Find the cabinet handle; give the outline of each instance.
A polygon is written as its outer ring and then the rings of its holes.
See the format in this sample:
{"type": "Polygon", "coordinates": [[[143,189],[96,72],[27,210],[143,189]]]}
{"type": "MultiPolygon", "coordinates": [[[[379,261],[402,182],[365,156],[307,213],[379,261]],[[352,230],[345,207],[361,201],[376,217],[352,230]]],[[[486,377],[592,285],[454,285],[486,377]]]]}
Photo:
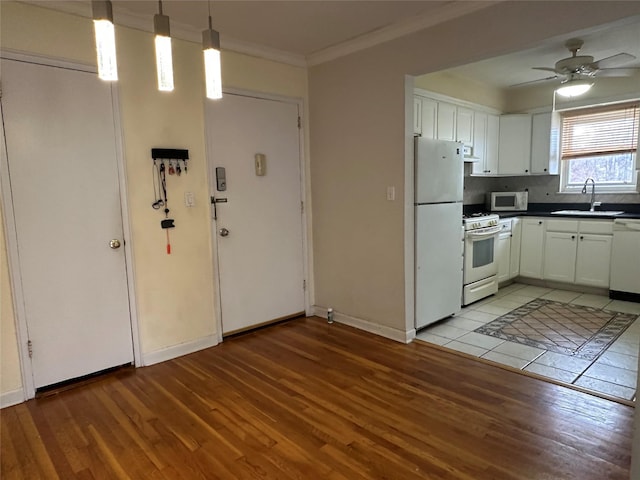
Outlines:
{"type": "Polygon", "coordinates": [[[580,240],[583,240],[584,238],[584,236],[580,236],[580,240]]]}
{"type": "Polygon", "coordinates": [[[571,238],[573,241],[575,239],[575,235],[572,235],[571,238]]]}
{"type": "Polygon", "coordinates": [[[530,171],[527,169],[525,169],[525,173],[528,173],[530,171]]]}
{"type": "Polygon", "coordinates": [[[547,170],[547,168],[544,168],[545,173],[547,170]]]}
{"type": "Polygon", "coordinates": [[[542,225],[542,221],[538,221],[538,224],[541,225],[542,225]]]}

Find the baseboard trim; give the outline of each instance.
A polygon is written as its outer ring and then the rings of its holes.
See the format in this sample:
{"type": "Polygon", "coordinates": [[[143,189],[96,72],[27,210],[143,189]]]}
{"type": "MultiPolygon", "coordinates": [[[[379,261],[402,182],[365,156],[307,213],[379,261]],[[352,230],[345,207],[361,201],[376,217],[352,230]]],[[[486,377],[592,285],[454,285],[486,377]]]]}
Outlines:
{"type": "MultiPolygon", "coordinates": [[[[343,324],[374,334],[402,343],[408,344],[415,338],[417,330],[413,329],[405,331],[382,325],[374,323],[370,321],[347,315],[334,310],[334,321],[343,324]]],[[[314,305],[312,309],[314,315],[323,318],[327,318],[327,308],[325,307],[314,305]]]]}
{"type": "Polygon", "coordinates": [[[148,366],[169,360],[217,345],[218,341],[217,335],[211,335],[175,345],[147,353],[142,354],[143,365],[148,366]]]}
{"type": "Polygon", "coordinates": [[[23,388],[11,391],[0,394],[0,408],[4,408],[19,404],[25,401],[25,397],[23,388]]]}

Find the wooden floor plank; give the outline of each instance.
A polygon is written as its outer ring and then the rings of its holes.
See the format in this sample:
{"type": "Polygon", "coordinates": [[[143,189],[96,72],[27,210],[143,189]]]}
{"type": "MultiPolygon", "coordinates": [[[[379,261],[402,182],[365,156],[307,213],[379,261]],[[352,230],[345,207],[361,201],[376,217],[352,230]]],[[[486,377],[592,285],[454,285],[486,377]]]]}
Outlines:
{"type": "Polygon", "coordinates": [[[529,480],[533,479],[628,480],[634,408],[488,365],[420,342],[405,345],[313,317],[291,321],[227,339],[222,345],[153,366],[117,373],[101,380],[0,411],[0,477],[9,479],[38,478],[93,479],[133,478],[138,479],[267,479],[302,480],[317,479],[352,480],[383,479],[529,480]]]}

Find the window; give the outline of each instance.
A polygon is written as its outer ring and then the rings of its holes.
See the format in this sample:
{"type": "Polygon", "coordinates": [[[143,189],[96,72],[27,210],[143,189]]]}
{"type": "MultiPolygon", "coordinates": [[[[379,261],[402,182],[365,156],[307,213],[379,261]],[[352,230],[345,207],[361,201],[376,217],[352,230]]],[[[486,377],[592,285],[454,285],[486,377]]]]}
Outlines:
{"type": "Polygon", "coordinates": [[[636,165],[640,124],[640,102],[574,110],[562,112],[561,154],[562,163],[560,187],[562,192],[580,192],[586,179],[590,177],[596,181],[596,193],[636,192],[637,183],[636,165]]]}

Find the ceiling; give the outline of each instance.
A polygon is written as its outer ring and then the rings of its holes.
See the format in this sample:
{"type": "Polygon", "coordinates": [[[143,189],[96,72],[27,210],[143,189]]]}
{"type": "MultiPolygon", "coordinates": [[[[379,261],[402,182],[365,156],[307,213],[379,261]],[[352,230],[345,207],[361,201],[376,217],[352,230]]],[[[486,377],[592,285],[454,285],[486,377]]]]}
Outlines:
{"type": "MultiPolygon", "coordinates": [[[[498,57],[450,69],[446,72],[462,77],[473,78],[477,81],[497,87],[502,88],[551,76],[552,72],[534,70],[530,67],[553,67],[556,61],[572,55],[563,44],[570,38],[577,37],[583,40],[584,44],[578,55],[592,55],[596,61],[620,53],[628,53],[637,57],[633,61],[615,66],[624,67],[640,67],[640,17],[635,17],[621,22],[567,35],[549,40],[532,49],[498,57]]],[[[640,91],[640,79],[638,89],[640,91]]]]}
{"type": "MultiPolygon", "coordinates": [[[[278,1],[264,0],[250,1],[238,0],[224,1],[212,0],[210,3],[213,27],[221,33],[221,47],[303,66],[313,65],[407,34],[497,3],[501,0],[474,1],[432,0],[294,0],[278,1]]],[[[564,42],[573,35],[584,40],[584,46],[579,54],[593,56],[596,60],[623,52],[633,54],[637,60],[621,66],[640,66],[640,16],[611,25],[552,39],[529,50],[499,57],[447,70],[451,73],[501,88],[549,76],[550,72],[531,70],[533,66],[552,67],[557,60],[570,56],[570,52],[564,47],[564,42]]],[[[203,0],[163,0],[163,12],[170,17],[172,36],[197,42],[201,41],[200,32],[207,27],[208,3],[203,0]]],[[[153,27],[153,15],[158,13],[158,1],[113,0],[114,22],[118,24],[151,31],[153,27]]],[[[24,2],[91,17],[91,1],[78,1],[24,0],[24,2]]]]}

